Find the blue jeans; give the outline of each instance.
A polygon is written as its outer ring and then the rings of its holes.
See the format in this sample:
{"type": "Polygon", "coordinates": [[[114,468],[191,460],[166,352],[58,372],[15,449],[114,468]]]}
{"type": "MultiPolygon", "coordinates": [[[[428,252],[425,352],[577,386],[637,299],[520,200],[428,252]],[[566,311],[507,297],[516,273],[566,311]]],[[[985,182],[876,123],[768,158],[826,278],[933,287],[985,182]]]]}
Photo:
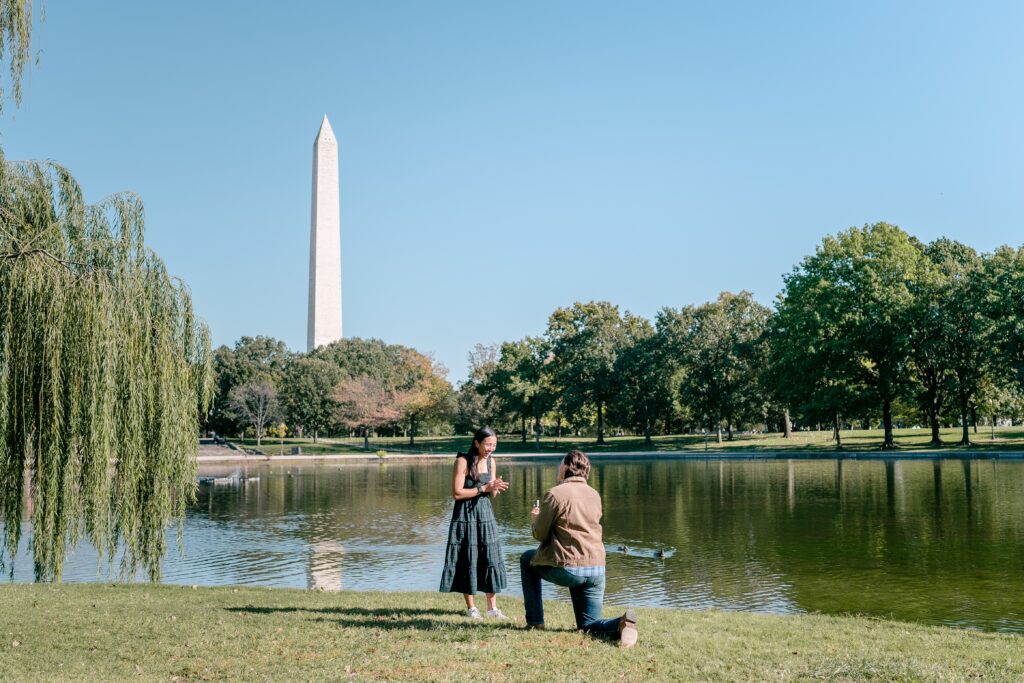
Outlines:
{"type": "Polygon", "coordinates": [[[569,589],[577,626],[580,630],[591,633],[618,635],[621,618],[601,619],[605,582],[605,576],[583,577],[577,576],[560,567],[544,566],[536,566],[529,564],[538,550],[528,550],[520,557],[521,578],[526,616],[526,623],[531,626],[542,625],[544,621],[542,594],[542,579],[569,589]]]}

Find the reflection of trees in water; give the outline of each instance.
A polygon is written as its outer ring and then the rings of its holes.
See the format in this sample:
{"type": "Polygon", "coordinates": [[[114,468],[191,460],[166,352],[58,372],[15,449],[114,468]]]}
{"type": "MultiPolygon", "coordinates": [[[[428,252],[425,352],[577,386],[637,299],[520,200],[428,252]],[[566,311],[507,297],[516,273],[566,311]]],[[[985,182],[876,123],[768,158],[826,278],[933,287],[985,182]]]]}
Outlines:
{"type": "MultiPolygon", "coordinates": [[[[317,467],[277,465],[251,468],[241,474],[260,478],[232,487],[202,486],[196,507],[204,511],[211,520],[259,526],[260,533],[271,541],[301,542],[308,556],[306,564],[307,586],[334,591],[340,587],[345,556],[344,547],[350,539],[362,544],[384,546],[438,540],[424,537],[427,528],[445,512],[450,493],[450,473],[439,467],[395,466],[388,463],[355,465],[317,467]]],[[[371,553],[361,555],[361,561],[386,564],[388,557],[371,553]]]]}
{"type": "MultiPolygon", "coordinates": [[[[631,591],[630,578],[642,576],[644,589],[663,596],[665,604],[698,604],[701,595],[711,604],[765,608],[783,602],[811,610],[892,613],[901,618],[934,620],[933,614],[960,614],[972,609],[991,615],[1024,615],[1024,503],[1024,463],[995,461],[789,460],[738,461],[659,460],[595,462],[590,483],[603,494],[605,539],[611,545],[623,543],[652,555],[648,560],[609,553],[609,590],[631,591]],[[652,556],[661,547],[678,549],[663,565],[652,556]]],[[[313,574],[331,558],[341,568],[342,551],[323,544],[344,543],[349,558],[387,575],[394,553],[368,553],[366,548],[410,544],[409,552],[430,552],[443,541],[451,509],[451,462],[442,465],[393,463],[295,468],[279,465],[252,470],[261,480],[226,490],[202,487],[197,509],[213,520],[242,520],[283,539],[302,539],[309,553],[309,585],[322,583],[313,574]]],[[[507,545],[529,545],[528,512],[530,504],[555,483],[555,460],[510,462],[498,462],[511,487],[494,505],[507,545]]]]}
{"type": "Polygon", "coordinates": [[[717,603],[751,605],[774,590],[791,596],[802,608],[824,611],[861,609],[927,619],[929,614],[955,614],[972,603],[1024,617],[1024,600],[1012,596],[1024,588],[1019,570],[1024,569],[1024,474],[1023,464],[988,461],[790,461],[647,462],[642,465],[617,464],[598,465],[598,480],[605,503],[605,538],[638,539],[656,548],[660,543],[680,549],[662,579],[666,590],[691,591],[701,585],[717,603]],[[917,594],[903,599],[904,589],[917,594]]]}
{"type": "Polygon", "coordinates": [[[405,520],[430,518],[450,500],[450,472],[443,468],[394,465],[383,463],[365,466],[351,465],[300,468],[280,465],[248,469],[248,475],[260,477],[257,486],[233,487],[202,487],[197,507],[204,509],[211,518],[270,518],[287,515],[289,519],[308,522],[269,527],[273,532],[294,535],[314,541],[338,531],[356,529],[372,529],[377,532],[376,523],[399,515],[405,520]]]}

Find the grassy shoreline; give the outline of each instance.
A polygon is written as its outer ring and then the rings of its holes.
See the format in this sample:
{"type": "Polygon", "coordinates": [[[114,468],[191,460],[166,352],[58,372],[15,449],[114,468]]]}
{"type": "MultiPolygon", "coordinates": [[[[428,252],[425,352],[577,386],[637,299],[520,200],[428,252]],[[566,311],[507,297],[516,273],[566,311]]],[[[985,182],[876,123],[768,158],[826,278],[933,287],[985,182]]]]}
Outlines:
{"type": "MultiPolygon", "coordinates": [[[[782,616],[732,612],[639,608],[641,641],[636,649],[623,650],[575,632],[568,604],[547,604],[549,631],[524,631],[521,600],[501,597],[501,606],[513,619],[513,623],[471,623],[461,615],[459,596],[434,593],[335,593],[243,587],[193,588],[187,586],[78,584],[57,585],[7,584],[0,586],[0,680],[242,680],[561,681],[646,680],[761,681],[768,680],[1007,681],[1024,679],[1024,637],[860,618],[816,615],[782,616]]],[[[607,616],[620,610],[606,606],[607,616]]]]}
{"type": "MultiPolygon", "coordinates": [[[[931,454],[946,457],[970,457],[975,454],[1024,453],[1024,427],[1000,427],[993,431],[986,429],[972,435],[972,446],[959,446],[960,428],[941,429],[942,446],[930,445],[930,431],[923,429],[901,429],[894,432],[897,450],[881,451],[882,430],[851,430],[842,432],[843,449],[837,449],[830,431],[814,431],[794,432],[788,440],[777,434],[736,434],[733,440],[718,444],[713,435],[674,435],[653,437],[651,446],[646,445],[642,437],[607,437],[605,444],[598,445],[593,438],[542,438],[538,449],[533,439],[524,443],[515,436],[501,435],[498,454],[535,454],[560,455],[575,447],[594,455],[620,453],[669,453],[717,456],[786,453],[841,457],[853,453],[877,453],[890,457],[899,457],[904,454],[931,454]]],[[[470,440],[469,436],[417,437],[415,445],[410,447],[405,437],[372,439],[369,452],[362,450],[362,439],[321,439],[317,444],[308,439],[263,440],[261,451],[269,457],[288,457],[292,447],[300,446],[304,455],[322,455],[345,454],[372,456],[378,449],[394,454],[422,455],[447,454],[466,450],[470,440]]],[[[255,440],[248,439],[233,442],[248,448],[256,448],[255,440]]]]}

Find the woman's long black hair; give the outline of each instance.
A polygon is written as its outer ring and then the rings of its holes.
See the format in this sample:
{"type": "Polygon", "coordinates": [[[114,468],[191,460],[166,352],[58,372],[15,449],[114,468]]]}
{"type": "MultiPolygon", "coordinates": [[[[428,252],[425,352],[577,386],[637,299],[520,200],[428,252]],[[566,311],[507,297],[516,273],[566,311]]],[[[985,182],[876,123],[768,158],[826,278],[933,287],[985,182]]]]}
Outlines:
{"type": "Polygon", "coordinates": [[[456,457],[464,457],[467,461],[468,471],[472,479],[479,480],[478,464],[479,455],[476,445],[489,437],[497,437],[496,432],[490,427],[485,426],[478,429],[473,436],[473,440],[466,454],[460,454],[456,457]]]}

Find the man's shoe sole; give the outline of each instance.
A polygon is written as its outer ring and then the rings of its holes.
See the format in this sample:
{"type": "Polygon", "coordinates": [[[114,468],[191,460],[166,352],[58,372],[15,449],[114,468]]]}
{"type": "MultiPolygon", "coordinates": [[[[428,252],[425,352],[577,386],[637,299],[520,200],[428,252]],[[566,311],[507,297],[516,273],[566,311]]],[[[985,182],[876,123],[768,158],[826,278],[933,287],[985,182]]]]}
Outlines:
{"type": "Polygon", "coordinates": [[[638,642],[638,631],[636,627],[637,617],[633,609],[627,609],[622,618],[622,622],[620,626],[620,634],[619,647],[626,648],[633,647],[638,642]]]}

